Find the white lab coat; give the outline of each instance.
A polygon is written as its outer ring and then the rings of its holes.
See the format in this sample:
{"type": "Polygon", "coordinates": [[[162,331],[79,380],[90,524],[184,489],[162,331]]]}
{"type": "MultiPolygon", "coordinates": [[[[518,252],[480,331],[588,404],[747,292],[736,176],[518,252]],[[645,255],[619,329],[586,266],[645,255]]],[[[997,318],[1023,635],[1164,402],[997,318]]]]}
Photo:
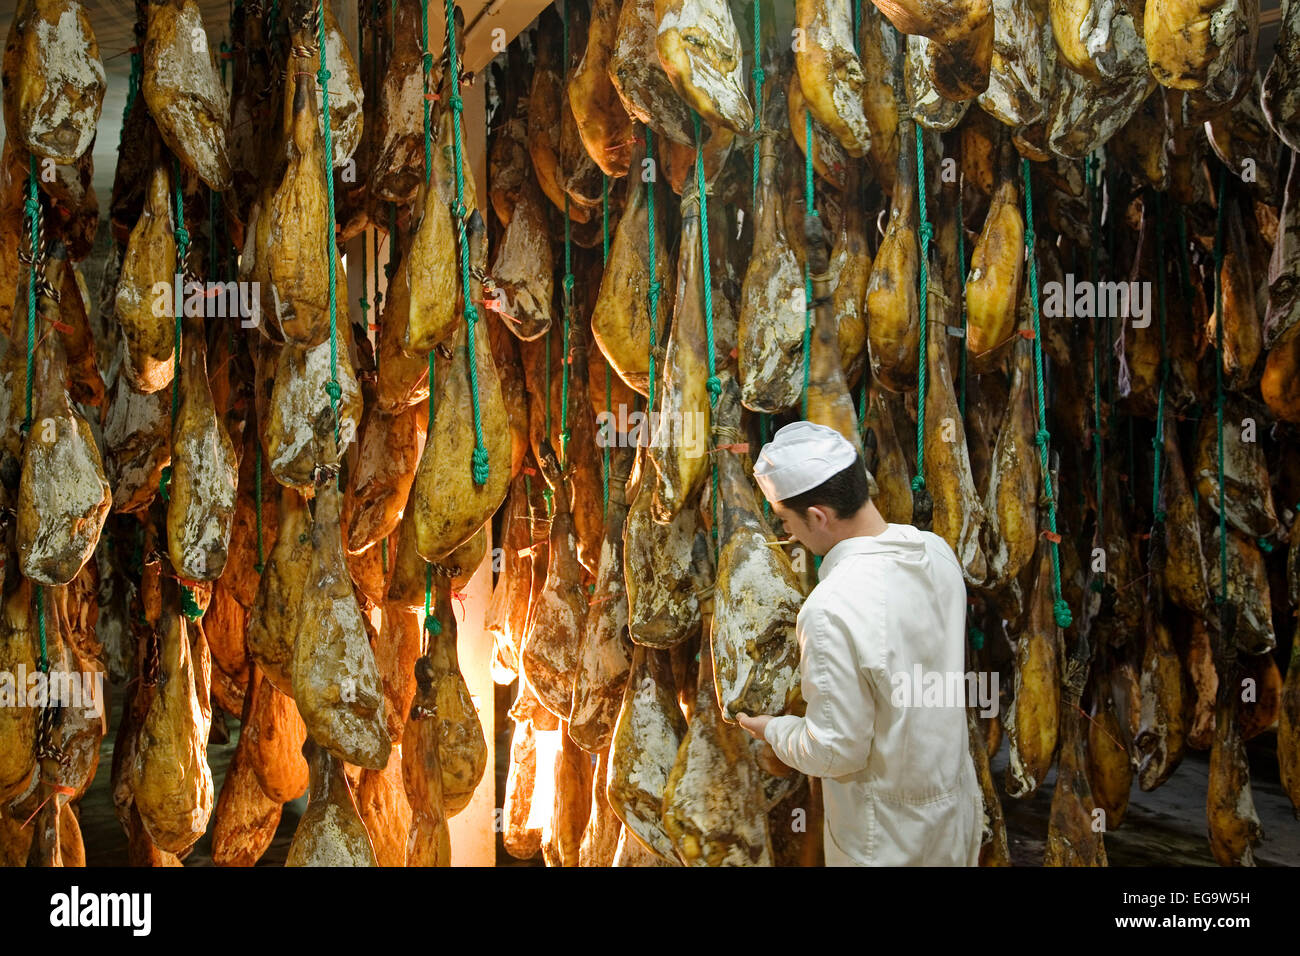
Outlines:
{"type": "Polygon", "coordinates": [[[769,722],[764,736],[782,762],[806,774],[823,778],[825,865],[977,865],[982,832],[983,799],[970,753],[964,699],[956,706],[895,706],[893,674],[908,675],[910,688],[918,664],[922,673],[964,674],[966,592],[959,563],[943,538],[907,525],[890,524],[881,535],[848,538],[831,547],[819,568],[819,581],[796,619],[806,716],[780,715],[769,722]]]}

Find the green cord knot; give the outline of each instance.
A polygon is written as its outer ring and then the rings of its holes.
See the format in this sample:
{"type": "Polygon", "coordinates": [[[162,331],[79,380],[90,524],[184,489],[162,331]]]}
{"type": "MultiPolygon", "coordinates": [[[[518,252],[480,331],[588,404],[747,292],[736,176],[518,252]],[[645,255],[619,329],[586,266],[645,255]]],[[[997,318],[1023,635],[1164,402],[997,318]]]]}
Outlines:
{"type": "Polygon", "coordinates": [[[177,246],[188,247],[190,240],[190,234],[184,225],[178,225],[175,229],[175,237],[177,246]]]}
{"type": "Polygon", "coordinates": [[[760,66],[756,66],[751,71],[751,76],[757,86],[760,86],[766,82],[766,74],[764,69],[760,66]]]}
{"type": "Polygon", "coordinates": [[[985,642],[985,633],[980,629],[972,624],[969,629],[969,636],[972,647],[977,651],[983,649],[985,642]]]}
{"type": "Polygon", "coordinates": [[[318,78],[323,84],[332,77],[332,73],[322,66],[317,74],[318,78]]]}
{"type": "Polygon", "coordinates": [[[1263,537],[1258,537],[1257,543],[1261,550],[1270,555],[1274,550],[1274,543],[1263,537]]]}
{"type": "Polygon", "coordinates": [[[159,494],[163,501],[169,501],[169,496],[168,489],[172,474],[172,466],[169,464],[162,469],[159,485],[159,494]]]}
{"type": "Polygon", "coordinates": [[[463,108],[463,101],[461,97],[458,93],[452,92],[449,102],[453,110],[458,113],[462,112],[463,108]]]}
{"type": "Polygon", "coordinates": [[[434,58],[432,52],[426,52],[423,57],[423,67],[426,72],[432,72],[434,67],[434,58]]]}
{"type": "Polygon", "coordinates": [[[24,202],[25,215],[28,217],[29,221],[37,217],[39,213],[39,199],[29,195],[24,202]]]}
{"type": "Polygon", "coordinates": [[[920,225],[919,232],[920,237],[924,243],[929,244],[933,239],[934,234],[932,225],[927,218],[923,218],[920,225]]]}
{"type": "Polygon", "coordinates": [[[706,382],[706,387],[711,399],[711,404],[716,405],[721,393],[722,388],[720,379],[716,374],[708,378],[706,382]]]}
{"type": "Polygon", "coordinates": [[[1057,598],[1054,603],[1054,615],[1057,625],[1063,629],[1071,626],[1073,619],[1068,603],[1062,598],[1057,598]]]}
{"type": "Polygon", "coordinates": [[[440,621],[434,614],[426,614],[423,626],[426,631],[435,638],[442,633],[442,626],[440,621]]]}
{"type": "Polygon", "coordinates": [[[1040,447],[1045,447],[1049,445],[1051,437],[1049,431],[1045,429],[1041,429],[1035,432],[1035,444],[1040,447]]]}
{"type": "Polygon", "coordinates": [[[264,563],[259,561],[254,564],[254,568],[256,572],[260,575],[264,573],[265,567],[264,563]]]}
{"type": "Polygon", "coordinates": [[[482,445],[476,445],[472,454],[472,476],[476,485],[485,485],[489,476],[489,466],[488,453],[482,445]]]}
{"type": "Polygon", "coordinates": [[[186,618],[192,621],[197,620],[203,616],[203,611],[199,606],[194,596],[192,589],[188,586],[183,586],[181,590],[181,600],[182,610],[186,618]]]}
{"type": "Polygon", "coordinates": [[[471,303],[466,306],[464,310],[465,320],[470,324],[476,324],[479,319],[479,313],[477,307],[471,303]]]}
{"type": "Polygon", "coordinates": [[[369,311],[370,304],[364,294],[359,300],[359,305],[364,314],[369,311]]]}
{"type": "Polygon", "coordinates": [[[575,284],[575,276],[571,273],[567,273],[563,279],[563,288],[566,295],[572,295],[575,284]]]}
{"type": "Polygon", "coordinates": [[[1156,523],[1165,523],[1167,516],[1167,512],[1162,509],[1158,509],[1155,513],[1154,519],[1156,523]]]}
{"type": "Polygon", "coordinates": [[[341,399],[342,391],[340,383],[337,379],[332,379],[326,383],[325,389],[330,398],[333,403],[338,403],[341,399]]]}
{"type": "Polygon", "coordinates": [[[926,483],[923,475],[918,474],[911,479],[911,488],[913,492],[919,492],[925,489],[926,483]]]}

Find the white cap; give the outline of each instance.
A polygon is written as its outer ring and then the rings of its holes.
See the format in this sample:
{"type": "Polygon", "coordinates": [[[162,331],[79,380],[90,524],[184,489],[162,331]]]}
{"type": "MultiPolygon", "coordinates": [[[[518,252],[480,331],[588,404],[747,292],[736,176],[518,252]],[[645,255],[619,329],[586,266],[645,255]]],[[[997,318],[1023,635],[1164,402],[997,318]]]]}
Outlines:
{"type": "Polygon", "coordinates": [[[778,502],[813,489],[854,463],[857,458],[857,449],[835,429],[807,421],[798,421],[780,428],[769,443],[763,446],[755,463],[753,472],[755,480],[769,501],[778,502]]]}

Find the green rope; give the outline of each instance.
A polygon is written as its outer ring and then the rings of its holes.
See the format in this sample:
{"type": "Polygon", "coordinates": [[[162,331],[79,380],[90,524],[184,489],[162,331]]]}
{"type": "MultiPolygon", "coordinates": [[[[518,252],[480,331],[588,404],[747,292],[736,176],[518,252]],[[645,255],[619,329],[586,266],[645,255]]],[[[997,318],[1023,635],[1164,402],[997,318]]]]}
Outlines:
{"type": "Polygon", "coordinates": [[[476,347],[476,325],[479,315],[471,294],[469,248],[466,227],[467,210],[464,203],[465,183],[462,148],[462,120],[463,102],[459,93],[459,63],[456,43],[454,13],[454,0],[447,0],[446,7],[448,66],[451,87],[450,104],[452,110],[454,162],[457,204],[454,212],[458,227],[461,277],[464,301],[464,313],[467,326],[467,359],[469,371],[475,444],[471,461],[471,474],[475,485],[485,485],[489,477],[489,460],[485,444],[479,395],[476,347]]]}
{"type": "MultiPolygon", "coordinates": [[[[379,250],[378,229],[373,231],[373,276],[369,270],[366,259],[367,240],[364,234],[361,239],[362,265],[361,274],[363,292],[360,303],[364,321],[366,317],[368,305],[365,294],[372,279],[374,287],[374,301],[375,319],[374,326],[376,346],[374,350],[375,371],[377,379],[380,367],[381,350],[378,346],[381,335],[380,329],[382,324],[380,305],[382,294],[379,290],[379,250]]],[[[388,556],[388,539],[386,535],[380,542],[382,570],[386,575],[389,569],[388,556]]],[[[370,324],[366,321],[367,331],[370,331],[370,324]]]]}
{"type": "MultiPolygon", "coordinates": [[[[436,636],[441,632],[441,624],[431,612],[432,578],[432,563],[425,562],[425,593],[423,626],[431,635],[436,636]]],[[[432,436],[435,417],[435,377],[434,360],[435,350],[430,350],[429,357],[429,399],[428,434],[432,436]]]]}
{"type": "MultiPolygon", "coordinates": [[[[803,336],[803,381],[801,393],[801,417],[807,419],[808,405],[808,389],[810,381],[810,373],[813,299],[813,292],[811,274],[805,257],[803,268],[805,300],[805,322],[803,336]]],[[[814,188],[813,133],[811,110],[805,107],[805,207],[807,215],[818,216],[815,206],[814,188]]]]}
{"type": "MultiPolygon", "coordinates": [[[[700,230],[706,330],[706,349],[709,374],[706,385],[710,400],[711,423],[721,394],[721,383],[717,374],[708,221],[706,180],[704,175],[703,146],[700,117],[693,109],[692,116],[696,146],[696,170],[700,219],[700,230]]],[[[718,500],[719,480],[716,455],[712,458],[710,503],[712,512],[711,535],[716,562],[720,549],[719,544],[717,504],[718,500]]]]}
{"type": "Polygon", "coordinates": [[[721,391],[721,384],[717,374],[713,323],[714,317],[711,278],[711,265],[709,243],[706,181],[704,173],[700,118],[693,110],[693,120],[696,143],[696,167],[700,221],[703,285],[706,324],[708,377],[706,384],[711,406],[716,407],[721,391]]]}
{"type": "MultiPolygon", "coordinates": [[[[380,252],[380,245],[378,229],[373,229],[372,257],[374,263],[372,279],[374,287],[374,306],[377,323],[382,323],[382,304],[384,296],[379,284],[380,268],[379,264],[380,252]]],[[[376,363],[378,367],[378,349],[377,352],[376,363]]]]}
{"type": "MultiPolygon", "coordinates": [[[[369,274],[367,258],[367,244],[364,237],[360,243],[361,261],[361,294],[359,300],[359,304],[365,329],[369,334],[370,326],[368,315],[370,306],[367,296],[369,289],[369,274]]],[[[378,348],[375,352],[376,360],[376,367],[378,364],[378,348]]]]}
{"type": "MultiPolygon", "coordinates": [[[[29,223],[29,246],[30,260],[28,268],[26,370],[24,437],[29,434],[32,422],[36,312],[36,278],[39,243],[39,227],[40,205],[37,190],[36,158],[32,155],[29,161],[29,178],[25,209],[29,223]]],[[[43,673],[48,673],[50,668],[48,656],[42,585],[33,582],[35,607],[38,628],[39,646],[38,668],[43,673]]]]}
{"type": "Polygon", "coordinates": [[[564,242],[564,259],[565,269],[562,281],[562,340],[560,429],[559,462],[562,472],[567,465],[567,451],[570,434],[568,422],[568,402],[570,372],[571,348],[570,337],[575,277],[572,271],[572,247],[570,211],[570,199],[566,192],[565,199],[564,242]]]}
{"type": "Polygon", "coordinates": [[[138,48],[133,48],[130,59],[130,75],[126,103],[123,113],[123,132],[124,132],[126,119],[130,112],[140,91],[142,79],[142,54],[138,48]]]}
{"type": "MultiPolygon", "coordinates": [[[[178,158],[173,157],[176,214],[177,272],[183,277],[185,273],[185,263],[189,250],[190,235],[184,224],[184,214],[181,169],[178,158]]],[[[175,309],[174,325],[173,374],[171,401],[172,412],[171,429],[174,434],[179,411],[180,391],[180,359],[182,344],[182,329],[183,309],[175,309]]],[[[183,584],[181,588],[181,605],[184,615],[191,620],[198,620],[203,614],[203,609],[199,607],[191,587],[183,584]]],[[[164,469],[160,484],[160,493],[164,501],[169,501],[169,485],[173,470],[170,464],[164,469]]],[[[179,295],[183,298],[184,290],[183,285],[179,295]]]]}
{"type": "MultiPolygon", "coordinates": [[[[1108,360],[1105,364],[1107,405],[1110,411],[1110,420],[1113,427],[1119,409],[1115,401],[1116,393],[1117,364],[1108,360]]],[[[1105,218],[1107,253],[1108,262],[1113,264],[1117,261],[1116,248],[1118,231],[1115,227],[1114,208],[1110,208],[1105,218]]],[[[1116,340],[1113,324],[1113,317],[1108,309],[1104,320],[1106,333],[1105,344],[1108,350],[1116,340]]],[[[1117,193],[1114,187],[1114,172],[1108,163],[1106,169],[1105,194],[1112,197],[1117,193]]]]}
{"type": "MultiPolygon", "coordinates": [[[[428,28],[428,0],[421,0],[422,46],[422,68],[423,114],[425,181],[427,187],[431,180],[432,164],[431,106],[429,95],[429,75],[433,67],[433,55],[429,49],[428,28]]],[[[453,74],[452,83],[456,82],[453,74]]]]}
{"type": "Polygon", "coordinates": [[[1226,398],[1223,379],[1224,348],[1223,343],[1223,291],[1222,272],[1224,257],[1224,237],[1227,167],[1223,165],[1220,170],[1217,199],[1217,216],[1214,251],[1215,285],[1216,365],[1216,403],[1217,459],[1220,582],[1219,593],[1214,600],[1221,605],[1227,601],[1227,562],[1224,441],[1224,413],[1226,398]]]}
{"type": "MultiPolygon", "coordinates": [[[[181,276],[182,288],[173,292],[174,323],[173,354],[173,379],[171,389],[171,426],[173,433],[178,416],[180,396],[179,391],[180,366],[179,362],[182,342],[182,329],[183,309],[174,308],[178,300],[183,300],[185,263],[189,249],[189,233],[185,226],[180,162],[173,156],[174,195],[176,222],[174,233],[177,245],[177,275],[181,276]]],[[[163,501],[169,501],[169,486],[173,471],[170,463],[160,472],[159,493],[163,501]]]]}
{"type": "MultiPolygon", "coordinates": [[[[753,48],[754,63],[751,73],[754,82],[755,100],[755,116],[754,123],[755,141],[753,149],[753,180],[752,199],[755,230],[758,226],[757,215],[761,168],[761,139],[763,104],[763,88],[766,81],[766,73],[762,66],[762,33],[761,0],[753,0],[753,48]]],[[[769,416],[765,412],[760,417],[760,429],[766,429],[769,416]]],[[[764,496],[762,504],[765,515],[770,512],[770,504],[764,496]]]]}
{"type": "MultiPolygon", "coordinates": [[[[658,280],[656,256],[656,230],[655,187],[657,179],[657,167],[655,173],[646,184],[648,221],[648,248],[649,286],[648,291],[649,319],[648,358],[648,381],[647,412],[652,414],[654,407],[656,367],[655,353],[657,348],[656,331],[659,298],[662,291],[662,285],[658,280]]],[[[653,157],[653,132],[649,126],[644,126],[644,134],[647,157],[653,157]]]]}
{"type": "MultiPolygon", "coordinates": [[[[1104,440],[1101,423],[1102,390],[1101,386],[1102,340],[1100,319],[1094,319],[1094,366],[1093,373],[1094,411],[1094,470],[1096,489],[1097,517],[1097,534],[1100,539],[1103,502],[1103,464],[1104,440]]],[[[1093,153],[1085,158],[1085,172],[1088,183],[1090,225],[1090,279],[1095,290],[1099,277],[1100,207],[1096,165],[1093,153]]]]}
{"type": "Polygon", "coordinates": [[[264,572],[265,566],[263,527],[263,489],[262,466],[262,453],[261,442],[257,441],[255,452],[255,490],[256,528],[257,562],[254,568],[260,576],[264,572]]]}
{"type": "MultiPolygon", "coordinates": [[[[177,271],[183,278],[185,271],[185,261],[188,255],[190,237],[184,223],[184,216],[181,168],[178,158],[173,157],[175,202],[176,212],[177,271]]],[[[181,348],[183,309],[176,309],[174,319],[174,335],[172,401],[171,408],[174,428],[179,409],[180,352],[181,348]]],[[[183,284],[177,297],[183,302],[184,290],[183,284]]]]}
{"type": "Polygon", "coordinates": [[[317,77],[321,87],[324,147],[324,172],[327,188],[327,215],[326,254],[328,262],[328,294],[330,329],[329,333],[331,368],[331,378],[326,387],[334,415],[336,444],[341,443],[340,403],[342,391],[338,376],[338,349],[335,232],[335,208],[332,139],[328,84],[331,74],[327,67],[327,53],[324,0],[318,0],[318,42],[320,61],[317,77]]]}
{"type": "Polygon", "coordinates": [[[924,437],[928,366],[928,264],[929,248],[933,233],[928,217],[924,155],[923,130],[920,124],[914,121],[916,160],[916,177],[918,185],[919,211],[919,232],[921,243],[918,306],[919,324],[918,393],[916,474],[911,483],[914,493],[926,488],[924,473],[924,437]]]}
{"type": "Polygon", "coordinates": [[[39,650],[38,667],[40,672],[48,674],[50,670],[50,662],[48,656],[48,648],[43,596],[45,588],[39,584],[34,584],[33,589],[38,631],[39,650]]]}
{"type": "Polygon", "coordinates": [[[39,234],[40,204],[37,189],[37,166],[34,154],[30,157],[28,191],[25,203],[25,210],[29,225],[29,249],[30,257],[27,288],[27,310],[28,314],[25,397],[26,414],[23,425],[24,435],[30,430],[32,424],[34,369],[34,355],[36,339],[36,268],[40,238],[39,234]]]}
{"type": "MultiPolygon", "coordinates": [[[[571,261],[572,251],[570,208],[570,198],[566,190],[564,212],[564,271],[562,286],[561,393],[560,426],[558,461],[562,472],[565,468],[567,456],[567,422],[570,346],[570,326],[574,280],[571,261]]],[[[564,0],[562,12],[563,84],[567,90],[570,65],[570,25],[568,0],[564,0]]]]}
{"type": "Polygon", "coordinates": [[[388,230],[389,242],[389,256],[384,268],[385,278],[391,281],[396,272],[395,260],[397,228],[397,209],[395,203],[388,203],[389,217],[389,226],[388,230]]]}
{"type": "Polygon", "coordinates": [[[1049,447],[1051,438],[1046,426],[1046,397],[1040,314],[1040,306],[1031,181],[1031,168],[1028,159],[1022,159],[1026,233],[1025,241],[1028,253],[1031,311],[1034,330],[1033,347],[1037,401],[1038,425],[1035,441],[1039,449],[1040,464],[1043,480],[1043,497],[1049,507],[1047,516],[1054,591],[1054,617],[1058,627],[1067,628],[1072,624],[1072,615],[1068,604],[1063,597],[1057,527],[1057,504],[1049,466],[1049,447]]]}
{"type": "Polygon", "coordinates": [[[1155,436],[1152,441],[1154,452],[1154,466],[1152,510],[1154,522],[1159,523],[1165,522],[1166,512],[1159,507],[1161,484],[1161,462],[1165,432],[1165,411],[1166,389],[1169,372],[1169,361],[1167,351],[1167,317],[1166,272],[1163,258],[1165,247],[1165,231],[1162,193],[1155,191],[1157,297],[1160,345],[1159,385],[1155,436]]]}
{"type": "Polygon", "coordinates": [[[209,187],[208,192],[208,208],[210,232],[209,239],[209,277],[216,280],[218,271],[218,258],[217,229],[218,223],[216,214],[217,204],[217,193],[209,187]]]}
{"type": "Polygon", "coordinates": [[[755,100],[754,126],[755,140],[753,148],[753,193],[756,207],[760,181],[761,151],[761,132],[763,105],[763,87],[767,77],[762,66],[761,14],[761,0],[753,0],[753,48],[754,64],[750,74],[754,82],[755,100]]]}
{"type": "Polygon", "coordinates": [[[227,39],[223,38],[219,45],[219,56],[221,80],[224,89],[227,85],[228,63],[232,52],[232,48],[227,39]]]}
{"type": "Polygon", "coordinates": [[[1131,511],[1136,505],[1136,501],[1133,477],[1136,473],[1135,454],[1134,427],[1132,415],[1127,415],[1126,419],[1127,423],[1127,451],[1128,469],[1126,474],[1120,477],[1127,482],[1125,493],[1131,511]]]}
{"type": "Polygon", "coordinates": [[[960,299],[960,327],[962,331],[962,346],[959,359],[959,410],[964,420],[967,404],[968,352],[966,345],[967,317],[967,308],[965,294],[965,287],[967,275],[964,234],[964,221],[962,205],[962,191],[959,183],[956,209],[958,250],[958,260],[960,275],[959,295],[960,299]]]}
{"type": "MultiPolygon", "coordinates": [[[[610,250],[609,187],[609,175],[604,175],[602,181],[602,266],[607,267],[610,250]]],[[[610,487],[611,455],[609,436],[607,433],[603,451],[602,488],[602,517],[607,518],[608,514],[610,487]]],[[[612,384],[610,363],[605,359],[605,411],[612,414],[612,384]]]]}
{"type": "Polygon", "coordinates": [[[1192,308],[1193,291],[1191,281],[1191,272],[1190,259],[1188,253],[1189,245],[1184,208],[1180,205],[1178,211],[1179,245],[1179,260],[1181,284],[1184,298],[1184,307],[1189,313],[1192,308]]]}

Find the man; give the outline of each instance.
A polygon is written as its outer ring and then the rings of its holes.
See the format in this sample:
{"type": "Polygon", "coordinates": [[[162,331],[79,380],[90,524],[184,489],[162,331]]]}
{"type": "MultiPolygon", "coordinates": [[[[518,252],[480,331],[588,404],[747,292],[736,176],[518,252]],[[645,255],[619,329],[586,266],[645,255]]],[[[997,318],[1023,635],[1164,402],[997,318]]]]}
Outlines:
{"type": "Polygon", "coordinates": [[[800,772],[822,778],[826,865],[977,865],[984,809],[969,747],[965,706],[894,705],[894,675],[931,674],[965,674],[965,590],[961,569],[950,547],[938,536],[907,525],[887,524],[869,498],[865,466],[855,447],[832,428],[802,421],[782,427],[762,450],[753,470],[755,479],[788,532],[823,559],[818,572],[819,581],[801,609],[795,626],[801,650],[801,683],[807,716],[737,715],[743,728],[769,744],[777,759],[800,772]]]}

